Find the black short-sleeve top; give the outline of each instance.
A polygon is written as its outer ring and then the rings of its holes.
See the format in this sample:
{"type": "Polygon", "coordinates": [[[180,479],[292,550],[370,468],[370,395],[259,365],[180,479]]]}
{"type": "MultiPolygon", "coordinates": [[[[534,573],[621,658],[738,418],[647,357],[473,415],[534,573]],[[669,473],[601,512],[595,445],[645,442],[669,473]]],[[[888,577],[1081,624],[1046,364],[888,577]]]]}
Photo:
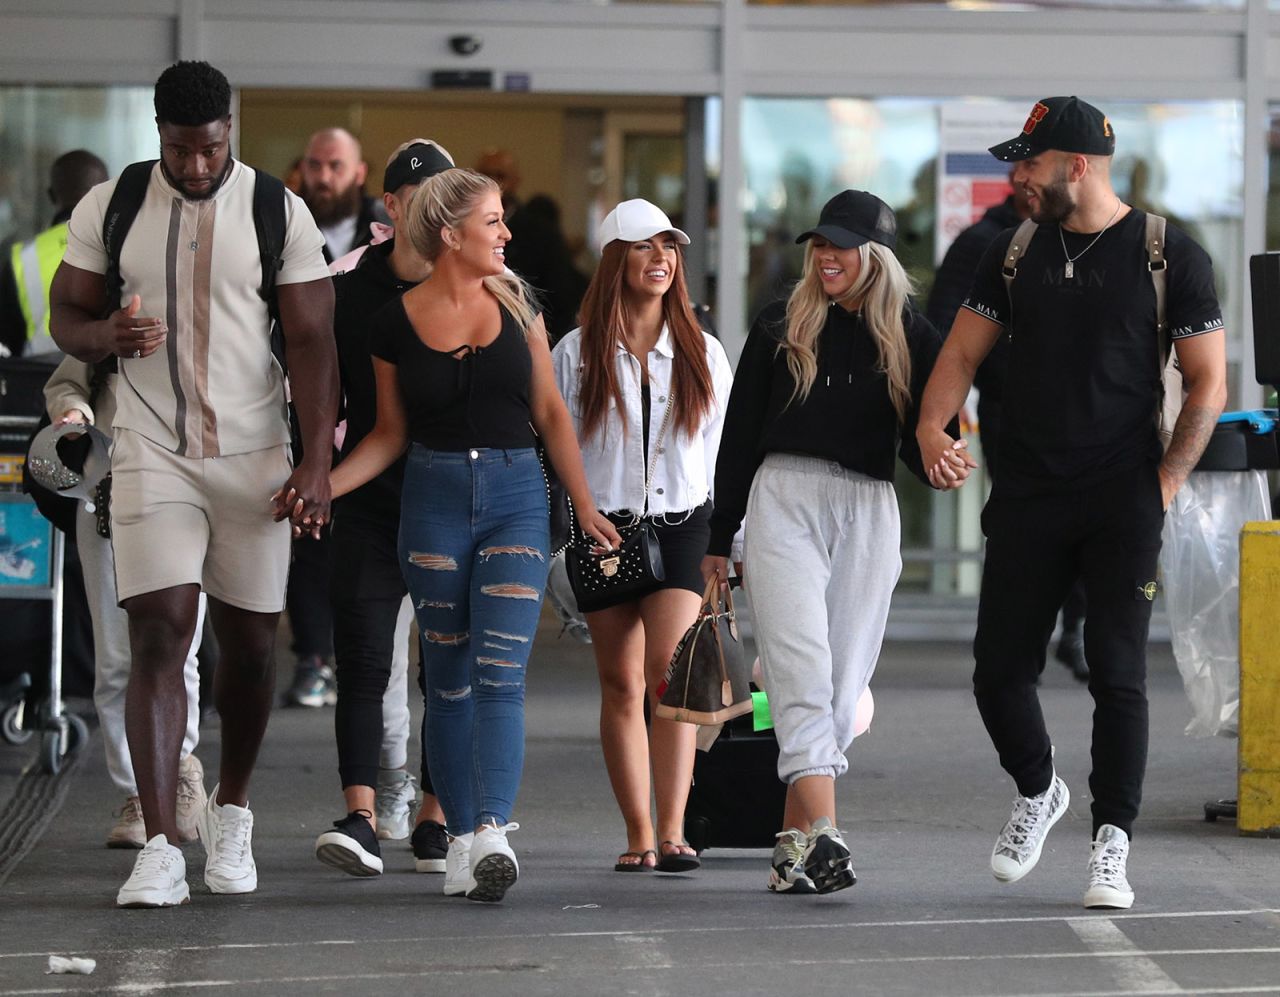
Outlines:
{"type": "Polygon", "coordinates": [[[506,309],[500,309],[501,327],[498,336],[486,346],[474,347],[464,346],[452,352],[436,351],[422,342],[413,327],[399,297],[375,313],[371,325],[371,354],[396,366],[411,440],[433,450],[460,451],[474,448],[519,449],[534,446],[530,407],[531,357],[524,332],[506,309]]]}
{"type": "MultiPolygon", "coordinates": [[[[1011,335],[1000,432],[1001,472],[996,488],[1000,494],[1019,495],[1080,489],[1160,459],[1161,449],[1154,416],[1161,396],[1161,368],[1155,290],[1148,264],[1145,212],[1135,209],[1100,234],[1061,231],[1057,225],[1040,225],[1029,243],[1010,293],[1002,275],[1003,259],[1015,230],[1007,230],[988,248],[964,306],[1002,325],[1011,335]],[[1067,254],[1075,261],[1071,279],[1065,276],[1067,254]]],[[[1170,224],[1166,232],[1167,287],[1166,316],[1174,341],[1207,334],[1224,328],[1209,255],[1188,236],[1170,224]]]]}

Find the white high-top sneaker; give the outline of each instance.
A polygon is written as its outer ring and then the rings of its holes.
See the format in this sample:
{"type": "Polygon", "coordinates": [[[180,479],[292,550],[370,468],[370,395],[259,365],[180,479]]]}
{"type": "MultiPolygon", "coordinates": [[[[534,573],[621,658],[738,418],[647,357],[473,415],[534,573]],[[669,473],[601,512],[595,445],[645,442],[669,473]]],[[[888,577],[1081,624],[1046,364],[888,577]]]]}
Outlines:
{"type": "Polygon", "coordinates": [[[996,879],[1005,883],[1014,883],[1029,873],[1038,862],[1047,833],[1066,812],[1070,801],[1070,794],[1065,782],[1054,773],[1049,789],[1035,797],[1015,797],[1011,815],[999,835],[991,856],[991,869],[996,879]]]}
{"type": "Polygon", "coordinates": [[[375,800],[375,808],[378,838],[386,840],[401,840],[409,837],[412,811],[416,798],[415,786],[412,776],[405,770],[399,769],[386,773],[379,771],[375,800]]]}
{"type": "Polygon", "coordinates": [[[207,805],[207,797],[204,785],[204,772],[200,761],[197,756],[191,754],[180,760],[177,788],[176,815],[180,842],[191,842],[197,840],[199,817],[207,805]]]}
{"type": "Polygon", "coordinates": [[[1129,838],[1125,831],[1113,825],[1102,824],[1092,844],[1088,868],[1089,885],[1084,896],[1084,907],[1094,909],[1130,909],[1134,902],[1134,893],[1127,879],[1126,865],[1129,848],[1129,838]]]}

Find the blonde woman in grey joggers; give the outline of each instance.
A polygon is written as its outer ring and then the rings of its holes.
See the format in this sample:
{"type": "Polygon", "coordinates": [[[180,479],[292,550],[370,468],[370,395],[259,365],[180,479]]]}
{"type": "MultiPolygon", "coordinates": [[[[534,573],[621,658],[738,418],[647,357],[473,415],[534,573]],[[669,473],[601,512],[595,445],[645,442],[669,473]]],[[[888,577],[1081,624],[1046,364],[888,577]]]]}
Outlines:
{"type": "Polygon", "coordinates": [[[768,889],[780,893],[830,893],[856,882],[849,850],[836,826],[835,779],[849,768],[844,753],[854,737],[855,706],[875,670],[893,589],[900,572],[900,521],[893,483],[895,452],[918,478],[928,483],[914,439],[918,403],[942,342],[936,330],[908,304],[910,281],[894,254],[897,224],[892,210],[872,193],[845,190],[823,206],[818,225],[796,240],[806,244],[802,277],[787,301],[767,306],[753,324],[736,371],[716,465],[715,506],[703,576],[726,578],[731,541],[745,515],[744,574],[755,617],[756,639],[780,747],[778,773],[788,787],[783,823],[772,858],[768,889]]]}

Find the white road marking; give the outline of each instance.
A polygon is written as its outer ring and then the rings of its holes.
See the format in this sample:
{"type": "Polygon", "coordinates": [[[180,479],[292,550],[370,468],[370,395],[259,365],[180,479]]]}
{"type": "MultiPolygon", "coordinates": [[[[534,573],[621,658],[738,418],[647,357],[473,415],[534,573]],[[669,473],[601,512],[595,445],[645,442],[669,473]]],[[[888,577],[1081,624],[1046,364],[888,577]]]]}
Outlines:
{"type": "Polygon", "coordinates": [[[1145,953],[1108,917],[1075,919],[1069,922],[1071,928],[1092,953],[1102,956],[1116,957],[1107,964],[1125,993],[1183,993],[1182,988],[1152,959],[1145,953]]]}
{"type": "MultiPolygon", "coordinates": [[[[769,932],[825,930],[873,930],[879,928],[937,927],[944,926],[1067,923],[1096,920],[1098,915],[1053,915],[1001,918],[948,918],[881,921],[856,921],[813,923],[779,923],[762,926],[760,930],[769,932]]],[[[742,934],[746,929],[739,925],[691,925],[671,928],[652,928],[644,930],[531,932],[484,935],[485,941],[572,938],[646,936],[667,934],[724,933],[742,934]]],[[[399,946],[421,944],[421,937],[391,939],[381,938],[355,941],[350,939],[321,939],[284,942],[231,943],[174,947],[157,951],[194,952],[244,949],[264,949],[324,946],[369,945],[373,944],[399,946]]],[[[1232,910],[1207,910],[1176,912],[1132,912],[1110,915],[1111,921],[1214,918],[1280,915],[1280,907],[1232,910]]],[[[62,954],[66,951],[38,951],[34,952],[0,953],[0,959],[28,958],[62,954]]],[[[475,941],[478,936],[470,933],[461,936],[433,935],[434,942],[475,941]]],[[[97,953],[116,954],[120,949],[78,950],[76,954],[92,956],[97,953]]]]}

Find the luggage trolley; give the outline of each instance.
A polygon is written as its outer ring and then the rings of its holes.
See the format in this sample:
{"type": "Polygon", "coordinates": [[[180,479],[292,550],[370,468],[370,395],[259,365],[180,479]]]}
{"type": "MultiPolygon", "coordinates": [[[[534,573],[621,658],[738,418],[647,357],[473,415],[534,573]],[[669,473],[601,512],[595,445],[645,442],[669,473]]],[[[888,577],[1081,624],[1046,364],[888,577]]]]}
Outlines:
{"type": "Polygon", "coordinates": [[[88,727],[80,717],[66,710],[62,698],[62,630],[65,536],[40,514],[33,500],[21,492],[21,471],[25,460],[24,445],[40,421],[32,416],[0,415],[0,598],[46,600],[50,603],[51,632],[48,695],[34,710],[25,697],[31,684],[30,673],[23,673],[0,688],[0,733],[9,743],[20,744],[30,739],[38,729],[41,733],[40,761],[45,771],[57,775],[65,759],[75,754],[88,740],[88,727]]]}

